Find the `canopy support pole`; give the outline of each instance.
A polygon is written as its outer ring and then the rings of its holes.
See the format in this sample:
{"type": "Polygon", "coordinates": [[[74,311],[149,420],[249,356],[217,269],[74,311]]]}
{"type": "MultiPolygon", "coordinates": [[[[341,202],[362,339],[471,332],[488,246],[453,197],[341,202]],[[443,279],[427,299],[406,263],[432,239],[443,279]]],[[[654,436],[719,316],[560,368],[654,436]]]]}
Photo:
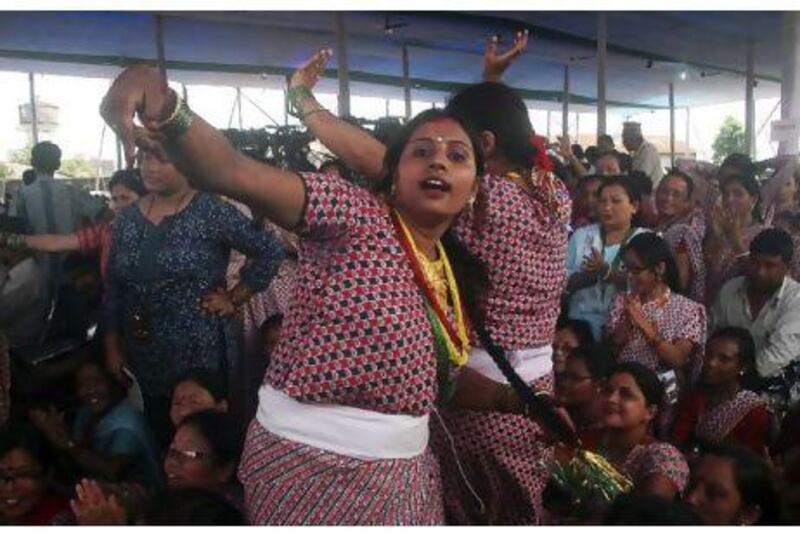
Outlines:
{"type": "Polygon", "coordinates": [[[546,112],[546,118],[547,122],[546,127],[546,136],[548,140],[548,142],[550,142],[551,130],[551,111],[548,109],[546,112]]]}
{"type": "Polygon", "coordinates": [[[34,145],[38,144],[39,140],[38,125],[38,113],[35,95],[35,88],[34,75],[31,71],[28,75],[29,87],[29,95],[31,110],[32,140],[34,145]]]}
{"type": "Polygon", "coordinates": [[[671,166],[674,167],[675,163],[675,115],[674,92],[674,83],[670,82],[669,85],[669,105],[670,127],[670,158],[671,166]]]}
{"type": "Polygon", "coordinates": [[[607,12],[599,12],[597,16],[597,136],[606,134],[606,66],[607,36],[607,12]]]}
{"type": "Polygon", "coordinates": [[[405,110],[405,120],[410,120],[412,112],[411,109],[411,94],[410,71],[410,62],[408,48],[407,44],[402,44],[402,64],[403,86],[405,110]]]}
{"type": "MultiPolygon", "coordinates": [[[[782,55],[783,59],[781,89],[781,119],[788,121],[796,120],[800,114],[800,67],[800,49],[800,12],[784,12],[782,16],[783,22],[782,45],[782,55]]],[[[780,141],[778,152],[781,155],[796,155],[798,151],[798,140],[796,136],[790,141],[780,141]]]]}
{"type": "Polygon", "coordinates": [[[243,129],[242,106],[242,92],[240,87],[236,87],[236,103],[238,114],[238,119],[239,129],[241,130],[243,129]]]}
{"type": "Polygon", "coordinates": [[[690,108],[687,106],[685,109],[686,114],[685,133],[685,141],[686,145],[685,152],[685,157],[689,157],[691,148],[690,141],[690,108]]]}
{"type": "Polygon", "coordinates": [[[752,39],[747,42],[746,54],[745,109],[745,153],[752,158],[755,157],[755,138],[754,134],[755,128],[755,113],[754,90],[755,83],[754,68],[754,44],[752,39]]]}
{"type": "Polygon", "coordinates": [[[564,69],[563,91],[562,100],[562,136],[565,140],[569,135],[569,64],[565,64],[564,69]]]}
{"type": "Polygon", "coordinates": [[[350,93],[348,63],[347,34],[347,30],[345,22],[344,13],[336,11],[335,16],[337,43],[338,81],[339,85],[338,96],[338,115],[341,117],[346,117],[350,115],[350,93]]]}
{"type": "Polygon", "coordinates": [[[157,53],[157,62],[159,71],[161,74],[165,90],[167,85],[167,79],[165,55],[164,37],[163,20],[163,16],[158,13],[155,17],[155,33],[157,53]]]}

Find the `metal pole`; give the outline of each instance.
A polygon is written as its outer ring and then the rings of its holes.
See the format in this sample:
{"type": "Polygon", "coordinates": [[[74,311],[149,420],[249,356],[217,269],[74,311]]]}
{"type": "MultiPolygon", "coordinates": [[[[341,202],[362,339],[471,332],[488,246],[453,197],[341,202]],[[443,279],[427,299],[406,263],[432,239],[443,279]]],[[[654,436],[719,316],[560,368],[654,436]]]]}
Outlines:
{"type": "Polygon", "coordinates": [[[686,114],[685,133],[685,157],[689,157],[690,152],[691,148],[690,147],[690,108],[686,106],[685,110],[686,114]]]}
{"type": "Polygon", "coordinates": [[[547,140],[550,141],[551,131],[551,111],[547,109],[546,116],[547,118],[546,133],[547,140]]]}
{"type": "Polygon", "coordinates": [[[569,117],[569,64],[565,64],[564,69],[563,91],[562,100],[562,137],[566,139],[569,135],[569,123],[568,125],[569,117]]]}
{"type": "MultiPolygon", "coordinates": [[[[784,12],[782,16],[783,22],[782,45],[782,55],[783,59],[781,83],[781,120],[795,121],[800,113],[800,71],[798,47],[800,46],[800,12],[784,12]]],[[[796,137],[789,141],[780,141],[778,153],[782,155],[796,155],[798,151],[798,141],[796,137]]]]}
{"type": "Polygon", "coordinates": [[[411,109],[411,93],[410,70],[410,62],[407,44],[403,44],[402,49],[402,68],[405,109],[405,116],[406,120],[410,120],[412,112],[411,109]]]}
{"type": "Polygon", "coordinates": [[[163,21],[163,16],[157,13],[155,20],[155,26],[158,68],[161,74],[163,83],[166,89],[167,83],[167,78],[165,56],[163,21]]]}
{"type": "Polygon", "coordinates": [[[241,88],[237,86],[236,91],[236,105],[238,109],[238,117],[239,129],[241,130],[243,129],[242,106],[242,95],[241,88]]]}
{"type": "Polygon", "coordinates": [[[189,102],[188,89],[186,85],[184,84],[182,84],[182,96],[184,101],[188,104],[189,102]]]}
{"type": "Polygon", "coordinates": [[[669,83],[669,102],[670,124],[670,158],[671,166],[674,167],[675,163],[675,116],[674,93],[674,83],[669,83]]]}
{"type": "Polygon", "coordinates": [[[575,125],[576,123],[575,132],[575,139],[572,141],[575,143],[579,143],[580,129],[580,113],[576,111],[575,117],[576,115],[576,120],[575,125]]]}
{"type": "Polygon", "coordinates": [[[116,143],[116,170],[120,170],[123,168],[122,145],[118,137],[116,143]]]}
{"type": "Polygon", "coordinates": [[[599,12],[597,20],[597,133],[598,137],[606,133],[606,59],[607,37],[607,12],[599,12]]]}
{"type": "Polygon", "coordinates": [[[284,126],[288,126],[289,114],[289,103],[287,95],[287,90],[285,87],[283,91],[284,114],[284,126]]]}
{"type": "Polygon", "coordinates": [[[755,139],[754,135],[755,127],[755,114],[754,91],[755,80],[754,73],[754,43],[750,39],[747,44],[746,53],[745,110],[745,153],[752,157],[755,157],[755,139]]]}
{"type": "Polygon", "coordinates": [[[38,144],[39,140],[38,127],[38,115],[35,94],[35,89],[34,74],[30,72],[28,76],[29,82],[29,94],[31,110],[32,139],[34,145],[38,144]]]}
{"type": "Polygon", "coordinates": [[[338,95],[338,113],[340,117],[345,117],[350,115],[350,96],[347,49],[347,31],[343,12],[336,12],[335,16],[337,41],[338,73],[339,90],[338,95]]]}

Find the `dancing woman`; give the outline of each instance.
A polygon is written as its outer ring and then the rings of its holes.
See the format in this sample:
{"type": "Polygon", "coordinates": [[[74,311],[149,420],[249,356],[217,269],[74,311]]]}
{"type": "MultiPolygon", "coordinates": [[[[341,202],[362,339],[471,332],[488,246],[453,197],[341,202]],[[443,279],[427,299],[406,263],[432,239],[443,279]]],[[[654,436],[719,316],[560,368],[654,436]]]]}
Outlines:
{"type": "MultiPolygon", "coordinates": [[[[480,132],[480,147],[486,158],[486,173],[479,181],[475,201],[453,219],[453,232],[461,244],[487,268],[488,286],[479,306],[488,335],[494,343],[505,349],[508,361],[527,383],[549,391],[552,385],[552,341],[559,308],[559,296],[565,284],[564,266],[570,203],[565,185],[542,169],[547,159],[543,149],[537,150],[531,142],[533,132],[524,102],[511,89],[492,80],[466,88],[455,96],[446,107],[480,132]]],[[[541,494],[548,475],[540,460],[549,457],[551,449],[543,444],[541,430],[535,422],[512,414],[477,412],[483,399],[465,387],[459,388],[454,403],[463,409],[443,409],[444,424],[451,434],[447,435],[440,424],[433,425],[434,448],[441,462],[448,521],[460,524],[537,524],[541,513],[541,494]],[[459,464],[450,445],[451,435],[459,464]]],[[[363,131],[329,114],[310,93],[331,53],[325,49],[317,53],[292,76],[290,83],[295,106],[306,125],[318,139],[357,172],[378,182],[386,148],[363,131]]],[[[472,349],[465,373],[494,386],[508,383],[483,346],[477,345],[472,349]]],[[[494,41],[487,48],[484,77],[495,81],[525,46],[528,35],[520,33],[510,51],[499,55],[494,41]]]]}

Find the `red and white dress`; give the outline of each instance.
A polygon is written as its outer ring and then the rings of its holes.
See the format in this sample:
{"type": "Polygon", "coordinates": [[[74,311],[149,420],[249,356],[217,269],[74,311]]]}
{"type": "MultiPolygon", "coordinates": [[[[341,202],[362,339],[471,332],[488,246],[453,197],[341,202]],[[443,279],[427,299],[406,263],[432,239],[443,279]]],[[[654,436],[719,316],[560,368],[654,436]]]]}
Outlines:
{"type": "MultiPolygon", "coordinates": [[[[428,418],[437,398],[436,353],[422,295],[383,203],[367,191],[333,175],[305,174],[306,205],[300,229],[297,277],[291,304],[284,318],[282,336],[272,356],[260,394],[259,411],[248,433],[238,475],[245,490],[245,507],[251,524],[310,525],[435,525],[444,521],[438,464],[426,445],[428,418]],[[318,427],[308,427],[305,416],[266,428],[263,424],[284,414],[266,399],[277,397],[299,410],[346,412],[362,419],[381,419],[364,433],[339,432],[331,437],[344,441],[333,447],[313,438],[318,427]],[[378,426],[387,416],[415,423],[416,430],[425,429],[422,445],[414,456],[387,458],[363,457],[341,450],[385,435],[378,426]]],[[[328,424],[329,418],[321,417],[320,424],[328,424]]]]}
{"type": "MultiPolygon", "coordinates": [[[[677,294],[668,292],[665,300],[656,299],[642,304],[642,310],[645,318],[655,324],[661,337],[668,343],[674,343],[681,340],[689,341],[694,348],[687,365],[689,371],[687,376],[691,381],[695,381],[701,369],[702,348],[705,342],[706,330],[706,311],[703,305],[677,294]]],[[[639,362],[659,374],[671,370],[660,358],[654,349],[650,347],[641,331],[637,328],[632,328],[630,337],[619,353],[618,358],[620,362],[639,362]]],[[[607,326],[607,333],[611,333],[627,319],[624,309],[625,295],[617,295],[609,311],[609,318],[607,326]]]]}
{"type": "Polygon", "coordinates": [[[702,211],[696,210],[683,220],[676,222],[665,228],[661,229],[662,238],[666,241],[675,255],[680,252],[688,254],[692,277],[688,295],[691,299],[704,304],[706,295],[706,269],[703,251],[703,244],[706,228],[704,217],[702,211]]]}
{"type": "Polygon", "coordinates": [[[735,397],[712,408],[709,408],[706,394],[700,389],[688,393],[679,404],[671,434],[673,442],[680,446],[689,445],[696,441],[715,444],[726,443],[747,447],[760,455],[768,443],[771,425],[771,415],[764,400],[757,394],[748,390],[742,390],[735,397]]]}
{"type": "MultiPolygon", "coordinates": [[[[562,182],[551,175],[535,175],[532,194],[505,177],[489,175],[482,178],[475,204],[458,218],[454,228],[458,237],[488,268],[489,288],[485,304],[486,328],[494,342],[506,350],[512,364],[528,382],[540,389],[552,389],[552,362],[549,353],[559,309],[559,299],[566,282],[565,258],[570,207],[568,191],[562,182]],[[525,358],[534,353],[536,360],[525,358]]],[[[448,521],[457,524],[537,524],[542,516],[541,497],[549,475],[546,464],[552,456],[552,448],[543,444],[541,429],[532,420],[516,415],[442,408],[442,419],[452,437],[456,455],[464,472],[462,476],[449,440],[437,420],[432,423],[432,444],[442,467],[445,505],[448,521]],[[484,512],[467,484],[467,480],[483,503],[484,512]]],[[[486,353],[474,349],[467,365],[496,381],[505,381],[486,353]]]]}
{"type": "MultiPolygon", "coordinates": [[[[643,442],[635,446],[621,462],[611,460],[606,456],[617,470],[631,480],[636,491],[636,486],[646,482],[651,475],[663,475],[671,481],[679,494],[683,493],[687,486],[690,472],[687,461],[676,447],[668,443],[656,440],[648,435],[643,442]]],[[[589,450],[605,456],[602,446],[602,430],[588,432],[582,436],[583,445],[589,450]]]]}

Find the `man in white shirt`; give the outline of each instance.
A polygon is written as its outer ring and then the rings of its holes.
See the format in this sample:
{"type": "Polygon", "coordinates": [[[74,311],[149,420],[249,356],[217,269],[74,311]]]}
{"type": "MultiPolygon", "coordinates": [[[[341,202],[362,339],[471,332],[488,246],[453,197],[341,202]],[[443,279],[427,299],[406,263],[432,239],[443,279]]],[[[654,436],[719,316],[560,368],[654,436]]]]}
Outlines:
{"type": "Polygon", "coordinates": [[[632,171],[640,171],[645,173],[653,183],[653,188],[656,188],[664,173],[658,150],[655,145],[646,141],[643,137],[641,129],[641,124],[636,122],[623,122],[622,141],[627,151],[631,154],[632,160],[632,171]]]}
{"type": "Polygon", "coordinates": [[[709,331],[726,326],[738,326],[749,330],[756,344],[756,369],[777,409],[785,409],[800,401],[800,344],[800,284],[788,276],[794,250],[791,238],[784,230],[770,228],[759,233],[750,245],[748,270],[746,275],[732,279],[724,285],[710,313],[709,331]]]}

